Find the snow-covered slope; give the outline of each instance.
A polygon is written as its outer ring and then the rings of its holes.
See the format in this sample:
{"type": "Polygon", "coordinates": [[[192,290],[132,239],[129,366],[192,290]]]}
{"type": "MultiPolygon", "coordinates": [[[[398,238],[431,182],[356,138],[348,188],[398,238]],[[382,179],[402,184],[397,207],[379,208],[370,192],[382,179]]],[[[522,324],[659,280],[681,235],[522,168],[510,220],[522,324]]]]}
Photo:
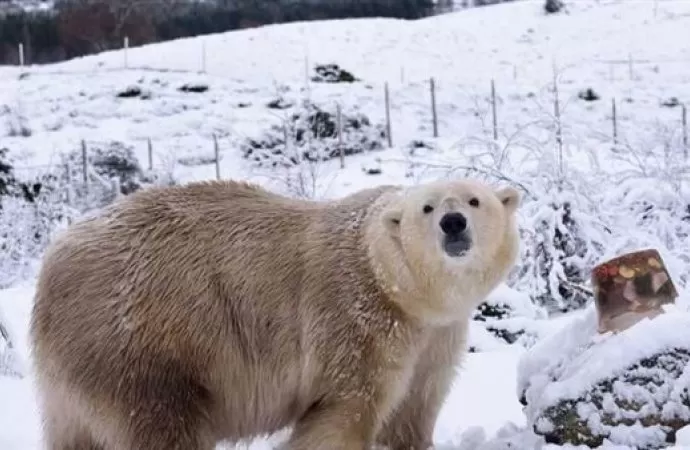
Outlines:
{"type": "MultiPolygon", "coordinates": [[[[385,123],[384,85],[389,87],[393,147],[362,154],[346,158],[344,170],[337,161],[307,167],[308,196],[334,197],[377,183],[413,183],[472,167],[474,173],[525,186],[529,204],[523,212],[522,225],[528,230],[540,220],[550,220],[538,196],[557,201],[554,180],[566,178],[570,196],[588,232],[600,226],[612,232],[595,242],[604,246],[580,261],[586,267],[593,259],[639,246],[657,246],[682,291],[690,269],[690,243],[682,237],[688,225],[670,211],[690,197],[682,180],[690,179],[687,161],[683,159],[680,103],[690,102],[690,45],[690,1],[570,0],[568,14],[545,17],[541,0],[528,0],[454,13],[413,22],[385,19],[369,19],[287,24],[188,39],[101,54],[53,65],[27,68],[0,67],[0,148],[8,147],[18,176],[26,177],[60,163],[60,153],[78,150],[83,139],[87,144],[116,141],[133,146],[144,167],[148,161],[147,141],[152,141],[154,169],[183,180],[215,178],[214,135],[218,140],[221,176],[257,180],[295,194],[286,184],[287,170],[258,168],[242,157],[241,144],[264,135],[272,124],[280,126],[306,97],[331,113],[339,103],[345,115],[363,113],[375,124],[385,123]],[[314,65],[336,63],[362,81],[351,83],[319,83],[311,81],[314,65]],[[639,201],[672,206],[651,218],[651,224],[638,222],[627,208],[639,201]],[[429,78],[435,78],[439,139],[433,139],[429,78]],[[497,140],[492,139],[491,79],[496,87],[497,140]],[[184,92],[178,89],[188,83],[209,88],[204,93],[184,92]],[[117,95],[134,85],[144,94],[126,99],[117,95]],[[586,102],[577,94],[590,87],[600,99],[586,102]],[[617,106],[617,143],[613,141],[612,100],[617,106]],[[559,110],[555,115],[553,84],[556,67],[559,110]],[[267,106],[271,103],[294,105],[286,110],[267,106]],[[410,155],[411,141],[425,141],[410,155]],[[381,174],[367,175],[363,169],[380,168],[381,174]],[[564,151],[559,152],[558,129],[564,151]]],[[[480,429],[490,438],[499,429],[504,437],[525,424],[516,393],[516,365],[523,347],[486,344],[486,351],[470,355],[437,425],[437,442],[453,448],[474,449],[482,441],[480,429]],[[487,383],[499,373],[499,381],[487,383]]],[[[36,450],[40,439],[30,377],[23,380],[0,379],[0,449],[36,450]]],[[[30,281],[0,293],[0,309],[10,322],[20,353],[28,357],[25,334],[33,288],[30,281]]],[[[570,315],[534,326],[540,338],[560,328],[570,315]]],[[[495,442],[482,448],[506,448],[495,442]]],[[[533,235],[527,234],[523,244],[530,244],[533,235]]],[[[488,342],[483,334],[473,341],[488,342]]]]}
{"type": "MultiPolygon", "coordinates": [[[[0,141],[15,153],[31,155],[25,165],[49,163],[49,155],[77,147],[80,139],[109,138],[136,144],[144,151],[146,138],[151,138],[156,153],[210,152],[212,133],[220,135],[224,176],[238,165],[235,140],[258,133],[268,123],[280,123],[281,112],[265,106],[280,94],[294,101],[309,93],[316,102],[333,107],[337,101],[346,109],[357,108],[376,121],[384,121],[384,83],[389,83],[393,146],[405,146],[411,140],[432,136],[429,79],[435,77],[439,135],[450,143],[467,144],[491,138],[490,81],[495,78],[499,143],[518,138],[542,140],[553,132],[553,66],[558,74],[561,117],[566,150],[596,147],[601,158],[612,142],[611,99],[618,100],[618,136],[634,143],[659,137],[658,124],[676,129],[680,125],[681,109],[660,106],[674,96],[681,102],[690,98],[690,73],[685,69],[690,56],[685,37],[690,23],[690,3],[682,1],[634,2],[584,0],[570,3],[569,13],[545,17],[541,1],[525,1],[468,10],[412,22],[392,19],[367,19],[285,24],[181,40],[95,55],[53,65],[29,68],[27,76],[18,80],[19,68],[0,67],[0,127],[17,129],[16,123],[21,117],[32,136],[6,136],[0,131],[0,141]],[[352,72],[362,82],[338,84],[306,82],[314,65],[333,62],[352,72]],[[116,98],[117,93],[136,83],[152,93],[150,100],[116,98]],[[189,81],[208,83],[209,92],[198,95],[181,94],[176,88],[189,81]],[[577,99],[578,92],[591,87],[601,98],[593,103],[577,99]]],[[[580,153],[565,156],[580,163],[588,160],[580,153]]]]}

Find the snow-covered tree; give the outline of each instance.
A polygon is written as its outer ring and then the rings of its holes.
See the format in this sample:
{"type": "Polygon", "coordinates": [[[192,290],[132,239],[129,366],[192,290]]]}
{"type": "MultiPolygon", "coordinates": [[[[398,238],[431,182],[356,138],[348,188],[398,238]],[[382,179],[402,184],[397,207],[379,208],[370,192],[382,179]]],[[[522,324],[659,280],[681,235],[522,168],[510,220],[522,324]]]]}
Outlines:
{"type": "Polygon", "coordinates": [[[511,278],[512,285],[531,294],[534,302],[552,312],[564,312],[581,308],[592,299],[589,285],[589,269],[594,266],[603,253],[610,231],[598,218],[598,204],[586,187],[579,186],[580,182],[563,178],[554,178],[544,176],[535,180],[532,185],[536,198],[527,200],[523,208],[521,230],[523,247],[518,268],[511,278]]]}

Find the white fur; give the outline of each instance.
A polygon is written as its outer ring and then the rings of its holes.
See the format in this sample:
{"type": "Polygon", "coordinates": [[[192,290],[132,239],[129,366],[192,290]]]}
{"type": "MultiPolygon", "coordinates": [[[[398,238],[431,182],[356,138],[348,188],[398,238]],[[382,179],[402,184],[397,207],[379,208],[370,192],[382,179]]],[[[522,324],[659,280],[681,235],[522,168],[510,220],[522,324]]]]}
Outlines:
{"type": "Polygon", "coordinates": [[[368,229],[371,257],[383,285],[404,310],[427,324],[437,326],[468,320],[472,312],[487,295],[504,279],[516,260],[518,247],[518,232],[514,215],[520,201],[520,194],[513,188],[495,189],[478,181],[458,180],[436,182],[412,187],[383,196],[377,204],[379,223],[372,223],[368,229]],[[443,233],[439,224],[443,215],[450,212],[459,212],[466,216],[473,243],[466,255],[451,258],[442,248],[443,233]],[[479,207],[472,207],[469,201],[475,197],[479,201],[479,207]],[[433,206],[433,211],[427,214],[422,211],[425,205],[433,206]],[[404,291],[405,296],[396,295],[404,291]]]}

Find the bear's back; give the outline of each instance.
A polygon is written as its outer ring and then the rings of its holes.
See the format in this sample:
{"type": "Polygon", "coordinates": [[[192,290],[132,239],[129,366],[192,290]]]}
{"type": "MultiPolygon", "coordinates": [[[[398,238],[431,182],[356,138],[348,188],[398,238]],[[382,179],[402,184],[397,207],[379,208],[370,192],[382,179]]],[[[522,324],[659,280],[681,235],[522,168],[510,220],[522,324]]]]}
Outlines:
{"type": "Polygon", "coordinates": [[[31,328],[36,357],[55,360],[65,376],[83,379],[82,387],[87,384],[96,390],[126,375],[132,366],[153,355],[168,353],[181,366],[175,370],[197,372],[207,369],[199,366],[212,360],[230,320],[220,297],[246,291],[238,280],[251,276],[259,263],[270,263],[276,277],[286,271],[269,251],[295,255],[299,242],[285,237],[303,227],[305,212],[314,206],[305,202],[289,200],[243,182],[194,183],[170,188],[154,188],[132,194],[109,206],[100,213],[74,224],[53,242],[45,254],[37,285],[31,328]],[[224,283],[220,278],[229,272],[234,280],[224,283]],[[273,243],[256,237],[276,236],[273,243]],[[236,292],[227,292],[229,286],[236,292]]]}
{"type": "MultiPolygon", "coordinates": [[[[142,399],[135,390],[114,390],[120,380],[165,380],[174,372],[177,379],[194,380],[209,389],[209,397],[219,397],[246,383],[248,371],[260,386],[276,386],[272,380],[282,379],[282,390],[262,393],[259,398],[271,400],[275,412],[266,416],[269,422],[277,423],[295,397],[309,397],[311,388],[301,366],[302,321],[305,313],[326,332],[328,328],[321,318],[342,314],[348,305],[327,304],[335,297],[344,297],[361,273],[369,274],[360,232],[369,205],[388,188],[366,190],[334,202],[312,202],[289,199],[241,182],[209,182],[169,188],[155,188],[135,193],[108,207],[100,214],[73,225],[47,250],[37,286],[31,329],[40,375],[45,381],[72,384],[103,402],[133,407],[142,399]],[[319,305],[303,305],[305,289],[315,295],[324,294],[319,305]]],[[[217,398],[218,414],[228,413],[238,401],[217,398]]],[[[360,290],[376,289],[372,279],[358,282],[360,290]]],[[[242,434],[247,430],[227,430],[227,435],[242,434]]]]}

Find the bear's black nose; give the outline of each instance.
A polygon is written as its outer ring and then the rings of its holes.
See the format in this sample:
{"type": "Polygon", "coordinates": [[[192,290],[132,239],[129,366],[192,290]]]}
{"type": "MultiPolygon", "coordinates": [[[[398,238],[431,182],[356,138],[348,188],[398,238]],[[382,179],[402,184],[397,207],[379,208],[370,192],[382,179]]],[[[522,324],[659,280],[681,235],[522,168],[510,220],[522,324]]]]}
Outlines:
{"type": "Polygon", "coordinates": [[[455,212],[453,213],[448,213],[443,216],[440,222],[440,226],[444,233],[451,235],[456,235],[462,232],[466,229],[467,223],[466,217],[460,213],[455,212]]]}

